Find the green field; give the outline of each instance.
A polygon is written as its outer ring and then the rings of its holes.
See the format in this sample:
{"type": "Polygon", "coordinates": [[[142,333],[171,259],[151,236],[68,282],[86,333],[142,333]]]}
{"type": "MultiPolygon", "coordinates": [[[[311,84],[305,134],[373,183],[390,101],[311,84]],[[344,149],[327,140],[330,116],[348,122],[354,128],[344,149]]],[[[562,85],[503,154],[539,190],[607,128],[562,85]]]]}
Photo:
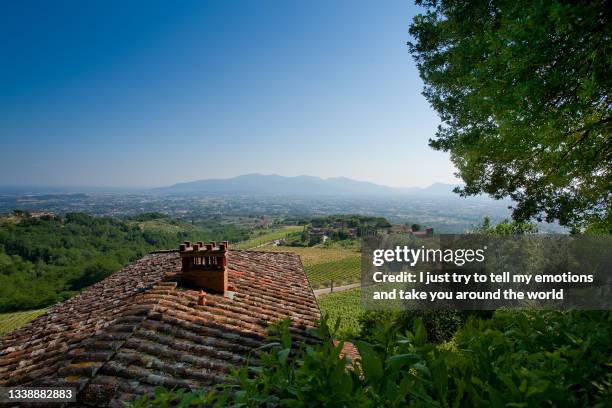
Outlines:
{"type": "Polygon", "coordinates": [[[342,248],[310,247],[301,247],[279,246],[267,245],[257,248],[257,250],[273,252],[291,252],[299,255],[304,266],[308,266],[319,263],[338,260],[352,257],[359,256],[358,252],[353,250],[342,248]]]}
{"type": "Polygon", "coordinates": [[[132,221],[127,223],[130,225],[137,225],[141,230],[146,231],[166,233],[177,233],[181,232],[186,233],[201,233],[202,229],[189,223],[180,221],[170,220],[165,218],[163,219],[159,219],[143,221],[132,221]]]}
{"type": "Polygon", "coordinates": [[[360,279],[360,258],[358,254],[357,256],[332,261],[316,263],[305,267],[306,273],[313,288],[327,287],[331,286],[331,281],[333,281],[333,286],[338,286],[358,282],[360,279]]]}
{"type": "Polygon", "coordinates": [[[356,336],[359,332],[359,324],[358,319],[364,312],[361,303],[361,295],[360,288],[357,288],[345,291],[322,296],[317,299],[322,313],[327,313],[331,319],[329,321],[330,327],[334,327],[338,319],[340,319],[340,326],[337,334],[337,338],[344,339],[350,338],[356,336]]]}
{"type": "Polygon", "coordinates": [[[24,325],[33,319],[44,313],[47,309],[41,309],[35,310],[21,312],[7,313],[0,314],[0,335],[5,334],[19,327],[24,325]]]}
{"type": "Polygon", "coordinates": [[[285,238],[289,234],[302,231],[304,227],[300,226],[287,226],[277,229],[271,231],[267,231],[259,235],[253,237],[247,240],[243,241],[231,246],[232,248],[241,249],[252,249],[280,239],[285,238]]]}
{"type": "Polygon", "coordinates": [[[328,248],[326,247],[291,247],[266,245],[268,246],[258,247],[257,250],[277,252],[292,252],[299,255],[304,266],[305,271],[313,288],[329,287],[332,280],[334,281],[334,286],[351,283],[358,282],[360,278],[360,253],[352,249],[337,247],[328,248]]]}

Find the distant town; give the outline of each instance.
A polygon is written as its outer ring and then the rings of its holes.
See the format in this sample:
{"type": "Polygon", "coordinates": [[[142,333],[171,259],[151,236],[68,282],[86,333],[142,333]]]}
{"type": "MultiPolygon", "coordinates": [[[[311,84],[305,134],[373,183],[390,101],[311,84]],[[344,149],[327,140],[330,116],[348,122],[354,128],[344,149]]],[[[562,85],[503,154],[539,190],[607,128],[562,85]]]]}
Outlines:
{"type": "MultiPolygon", "coordinates": [[[[80,212],[96,216],[131,217],[142,213],[157,212],[194,224],[209,223],[246,223],[251,227],[264,227],[279,222],[299,223],[300,219],[341,214],[352,214],[384,218],[392,224],[408,225],[417,224],[433,228],[440,233],[460,233],[475,227],[486,215],[496,222],[510,217],[509,202],[475,198],[461,198],[452,194],[445,196],[365,196],[361,197],[305,196],[285,196],[209,194],[159,194],[135,192],[92,192],[88,193],[19,194],[0,194],[0,214],[8,215],[16,211],[28,211],[33,218],[48,215],[61,215],[72,212],[80,212]]],[[[353,237],[357,236],[356,226],[313,226],[310,235],[322,237],[339,232],[353,237]]],[[[563,231],[554,224],[543,223],[538,227],[542,231],[563,231]]]]}

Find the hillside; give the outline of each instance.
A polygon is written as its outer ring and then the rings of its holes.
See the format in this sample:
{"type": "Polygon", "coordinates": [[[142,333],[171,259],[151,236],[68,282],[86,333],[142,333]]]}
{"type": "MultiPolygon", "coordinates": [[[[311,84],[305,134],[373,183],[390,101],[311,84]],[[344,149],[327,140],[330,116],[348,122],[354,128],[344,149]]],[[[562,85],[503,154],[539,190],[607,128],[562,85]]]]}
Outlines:
{"type": "Polygon", "coordinates": [[[257,248],[256,250],[276,252],[291,252],[299,255],[311,285],[315,289],[331,286],[332,282],[336,286],[358,282],[360,278],[361,269],[360,266],[360,253],[356,250],[338,247],[329,248],[325,247],[298,247],[276,246],[269,245],[257,248]]]}
{"type": "Polygon", "coordinates": [[[144,214],[132,219],[123,220],[109,217],[95,217],[80,213],[70,213],[63,217],[30,218],[13,216],[0,219],[0,313],[44,308],[74,295],[84,288],[102,279],[153,250],[175,248],[184,240],[211,240],[223,238],[236,241],[245,237],[247,233],[232,226],[225,230],[208,228],[170,219],[159,214],[144,214]]]}
{"type": "Polygon", "coordinates": [[[324,196],[340,196],[353,195],[366,196],[397,195],[430,196],[445,195],[452,196],[453,185],[441,183],[436,183],[426,188],[397,188],[385,186],[369,182],[358,181],[343,177],[337,177],[325,179],[306,175],[291,177],[287,177],[276,175],[249,174],[225,179],[209,179],[180,183],[167,187],[155,189],[154,192],[172,194],[246,194],[271,195],[324,196]]]}

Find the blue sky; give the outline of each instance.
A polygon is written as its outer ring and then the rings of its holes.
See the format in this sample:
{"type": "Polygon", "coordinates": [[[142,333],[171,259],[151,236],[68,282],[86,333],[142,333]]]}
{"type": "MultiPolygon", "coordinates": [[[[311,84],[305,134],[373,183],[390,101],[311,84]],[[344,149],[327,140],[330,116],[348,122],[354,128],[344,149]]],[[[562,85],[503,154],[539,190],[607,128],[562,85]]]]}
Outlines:
{"type": "Polygon", "coordinates": [[[177,182],[254,173],[331,177],[342,176],[394,186],[425,186],[435,182],[454,182],[453,169],[447,154],[433,151],[426,145],[440,121],[421,94],[422,84],[407,48],[408,28],[413,15],[420,10],[410,2],[302,1],[142,1],[3,1],[0,13],[0,185],[162,186],[177,182]]]}

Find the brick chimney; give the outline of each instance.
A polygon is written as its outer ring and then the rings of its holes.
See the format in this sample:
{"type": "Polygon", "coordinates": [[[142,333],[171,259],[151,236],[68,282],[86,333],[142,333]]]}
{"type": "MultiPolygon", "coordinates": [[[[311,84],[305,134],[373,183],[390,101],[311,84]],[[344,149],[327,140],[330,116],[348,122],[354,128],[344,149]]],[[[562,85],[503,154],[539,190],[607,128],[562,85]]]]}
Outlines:
{"type": "Polygon", "coordinates": [[[224,294],[227,290],[228,284],[227,261],[227,252],[229,248],[229,241],[224,241],[218,245],[213,241],[208,244],[204,244],[200,241],[193,244],[186,240],[179,248],[182,264],[181,280],[184,285],[196,289],[202,289],[207,292],[224,294]]]}

